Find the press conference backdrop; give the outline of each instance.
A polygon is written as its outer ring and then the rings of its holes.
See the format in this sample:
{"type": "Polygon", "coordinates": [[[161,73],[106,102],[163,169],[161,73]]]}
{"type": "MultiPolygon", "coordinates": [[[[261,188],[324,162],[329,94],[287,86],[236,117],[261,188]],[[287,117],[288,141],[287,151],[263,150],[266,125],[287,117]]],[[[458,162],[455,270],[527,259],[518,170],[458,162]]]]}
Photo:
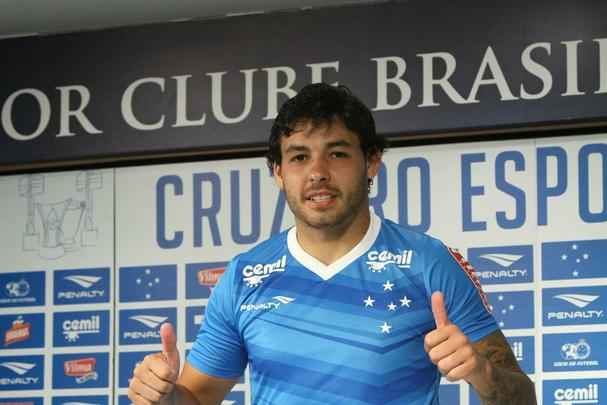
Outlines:
{"type": "MultiPolygon", "coordinates": [[[[0,404],[128,404],[127,385],[132,370],[145,354],[160,350],[158,328],[163,321],[175,323],[183,356],[194,340],[212,291],[229,258],[293,224],[293,219],[262,158],[249,159],[0,177],[1,213],[0,334],[0,404]]],[[[607,187],[607,134],[574,137],[397,148],[389,150],[370,196],[375,212],[416,230],[432,234],[466,255],[483,283],[497,321],[502,327],[523,370],[533,378],[542,404],[607,404],[607,187]]],[[[466,384],[443,382],[440,403],[451,405],[480,403],[466,384]]],[[[250,404],[250,388],[245,375],[223,404],[250,404]]]]}

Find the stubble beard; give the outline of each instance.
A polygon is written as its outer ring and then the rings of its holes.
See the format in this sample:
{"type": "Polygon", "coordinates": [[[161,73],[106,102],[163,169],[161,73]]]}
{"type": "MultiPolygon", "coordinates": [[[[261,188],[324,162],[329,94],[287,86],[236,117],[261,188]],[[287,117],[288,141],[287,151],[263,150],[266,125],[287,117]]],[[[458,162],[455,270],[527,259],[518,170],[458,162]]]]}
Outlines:
{"type": "Polygon", "coordinates": [[[294,193],[285,192],[287,202],[297,221],[301,222],[311,228],[319,229],[340,228],[345,228],[354,221],[357,216],[364,210],[368,210],[367,195],[368,186],[366,176],[351,193],[345,195],[339,191],[337,197],[338,201],[344,202],[340,206],[321,211],[312,212],[308,209],[304,208],[305,201],[303,201],[294,193]]]}

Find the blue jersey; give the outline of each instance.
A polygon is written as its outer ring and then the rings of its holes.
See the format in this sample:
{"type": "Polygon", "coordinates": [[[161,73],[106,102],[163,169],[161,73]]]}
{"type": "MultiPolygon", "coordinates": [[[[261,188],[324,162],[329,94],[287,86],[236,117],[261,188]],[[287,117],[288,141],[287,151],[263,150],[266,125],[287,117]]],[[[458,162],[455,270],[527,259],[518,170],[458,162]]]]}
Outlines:
{"type": "Polygon", "coordinates": [[[435,291],[443,291],[449,317],[473,342],[498,329],[473,271],[460,255],[429,236],[413,232],[371,213],[370,226],[364,238],[345,256],[327,266],[305,252],[299,245],[293,228],[234,258],[210,298],[203,325],[188,357],[189,363],[202,372],[216,377],[237,378],[250,365],[253,405],[397,404],[406,405],[437,405],[440,374],[424,351],[424,336],[436,327],[431,309],[430,295],[435,291]]]}

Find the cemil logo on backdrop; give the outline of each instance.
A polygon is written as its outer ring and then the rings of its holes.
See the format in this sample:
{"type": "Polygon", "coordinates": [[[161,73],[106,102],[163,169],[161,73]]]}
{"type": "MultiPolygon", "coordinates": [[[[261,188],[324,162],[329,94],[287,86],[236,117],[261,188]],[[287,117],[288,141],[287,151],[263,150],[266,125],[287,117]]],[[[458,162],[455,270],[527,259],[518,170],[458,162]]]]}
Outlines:
{"type": "Polygon", "coordinates": [[[101,303],[110,301],[110,291],[109,287],[110,281],[110,268],[92,268],[90,269],[58,270],[54,272],[54,304],[61,305],[91,303],[101,303]]]}
{"type": "Polygon", "coordinates": [[[212,290],[217,284],[225,272],[227,262],[216,262],[212,263],[190,263],[186,264],[186,299],[208,298],[212,292],[212,290]]]}
{"type": "Polygon", "coordinates": [[[86,346],[109,345],[109,322],[110,316],[108,310],[101,310],[99,311],[73,312],[58,312],[54,314],[53,328],[54,332],[53,340],[56,347],[75,346],[86,346]]]}
{"type": "Polygon", "coordinates": [[[586,240],[551,242],[542,243],[542,279],[547,280],[577,279],[605,277],[604,265],[607,261],[607,239],[602,239],[598,240],[586,240]]]}
{"type": "Polygon", "coordinates": [[[597,324],[603,324],[606,319],[605,314],[607,310],[607,286],[586,286],[582,287],[552,288],[546,288],[542,290],[543,314],[543,324],[547,326],[572,325],[597,324]]]}
{"type": "Polygon", "coordinates": [[[468,249],[468,260],[475,269],[477,275],[483,284],[495,284],[514,283],[533,282],[533,246],[529,245],[522,245],[520,246],[484,247],[468,249]]]}
{"type": "Polygon", "coordinates": [[[53,397],[52,401],[52,405],[108,405],[108,397],[103,395],[98,395],[96,396],[67,396],[53,397]]]}
{"type": "Polygon", "coordinates": [[[175,300],[177,297],[177,265],[157,265],[150,266],[124,267],[120,268],[120,302],[133,302],[165,300],[175,300]]]}
{"type": "Polygon", "coordinates": [[[572,380],[544,380],[543,385],[543,404],[548,405],[591,405],[589,404],[601,405],[601,393],[607,390],[607,379],[574,379],[572,380]]]}
{"type": "Polygon", "coordinates": [[[153,344],[160,343],[160,335],[159,330],[161,325],[166,322],[172,323],[175,328],[177,327],[176,308],[157,308],[153,309],[121,310],[119,314],[119,343],[122,345],[145,344],[153,344]]]}

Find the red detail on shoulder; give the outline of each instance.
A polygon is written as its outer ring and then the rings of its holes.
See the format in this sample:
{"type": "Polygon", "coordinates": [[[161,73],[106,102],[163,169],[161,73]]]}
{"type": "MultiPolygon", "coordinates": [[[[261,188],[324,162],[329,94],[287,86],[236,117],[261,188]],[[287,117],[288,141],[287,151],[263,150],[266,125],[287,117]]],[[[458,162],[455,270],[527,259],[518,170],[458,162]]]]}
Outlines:
{"type": "Polygon", "coordinates": [[[482,288],[480,281],[477,276],[473,267],[463,256],[460,252],[454,249],[447,247],[450,254],[464,271],[471,281],[476,288],[483,304],[489,313],[492,313],[487,297],[482,288]]]}

